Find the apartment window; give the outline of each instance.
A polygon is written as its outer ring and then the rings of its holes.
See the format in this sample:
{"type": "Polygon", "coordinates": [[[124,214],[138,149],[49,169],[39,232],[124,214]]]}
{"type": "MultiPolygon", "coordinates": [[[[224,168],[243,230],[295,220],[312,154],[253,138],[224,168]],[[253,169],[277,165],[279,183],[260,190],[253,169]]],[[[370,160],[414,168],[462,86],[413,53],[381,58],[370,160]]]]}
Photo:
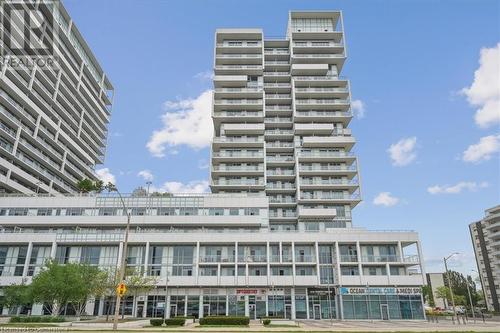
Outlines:
{"type": "Polygon", "coordinates": [[[237,208],[231,208],[229,211],[230,215],[234,216],[239,215],[239,209],[237,208]]]}
{"type": "Polygon", "coordinates": [[[100,217],[101,216],[112,216],[117,215],[117,210],[116,208],[112,208],[106,207],[108,208],[100,208],[98,213],[100,217]]]}
{"type": "Polygon", "coordinates": [[[179,213],[181,216],[198,215],[198,208],[192,207],[181,207],[179,213]]]}
{"type": "Polygon", "coordinates": [[[66,216],[79,216],[83,215],[84,209],[82,208],[67,208],[66,211],[66,216]]]}
{"type": "Polygon", "coordinates": [[[146,215],[146,208],[142,207],[133,207],[131,211],[131,215],[136,216],[141,216],[146,215]]]}
{"type": "Polygon", "coordinates": [[[259,215],[259,209],[257,208],[246,208],[245,211],[245,215],[259,215]]]}
{"type": "Polygon", "coordinates": [[[9,209],[9,216],[27,216],[28,212],[28,208],[12,208],[14,209],[9,209]]]}
{"type": "Polygon", "coordinates": [[[222,208],[209,208],[209,215],[215,216],[219,216],[224,215],[224,209],[222,208]]]}
{"type": "Polygon", "coordinates": [[[157,209],[157,215],[166,216],[171,216],[176,215],[175,208],[166,207],[162,207],[157,209]]]}
{"type": "Polygon", "coordinates": [[[356,266],[342,266],[341,269],[341,275],[348,276],[355,276],[359,275],[359,268],[356,266]]]}
{"type": "Polygon", "coordinates": [[[37,211],[37,216],[51,216],[52,214],[52,209],[50,208],[39,208],[37,211]]]}
{"type": "Polygon", "coordinates": [[[200,276],[217,276],[217,267],[215,266],[213,267],[200,267],[200,276]]]}

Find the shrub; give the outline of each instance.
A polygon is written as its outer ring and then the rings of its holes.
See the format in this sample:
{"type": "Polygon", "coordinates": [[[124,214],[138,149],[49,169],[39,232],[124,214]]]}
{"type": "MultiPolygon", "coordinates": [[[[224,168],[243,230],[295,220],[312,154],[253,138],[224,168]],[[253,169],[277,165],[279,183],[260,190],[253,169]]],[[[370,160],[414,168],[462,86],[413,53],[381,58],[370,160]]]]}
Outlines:
{"type": "Polygon", "coordinates": [[[9,322],[12,323],[39,323],[44,322],[42,323],[59,322],[63,322],[65,321],[63,317],[43,316],[14,316],[10,318],[9,322]]]}
{"type": "Polygon", "coordinates": [[[209,317],[204,317],[200,319],[200,325],[248,325],[250,320],[249,317],[237,316],[207,316],[209,317]]]}
{"type": "Polygon", "coordinates": [[[265,319],[262,321],[264,326],[266,326],[270,324],[271,322],[271,320],[269,319],[265,319]]]}
{"type": "Polygon", "coordinates": [[[173,317],[175,318],[165,319],[165,324],[168,326],[183,326],[185,323],[186,319],[182,317],[173,317]]]}
{"type": "Polygon", "coordinates": [[[161,326],[164,322],[165,321],[161,318],[157,318],[153,319],[150,319],[150,324],[153,326],[161,326]]]}

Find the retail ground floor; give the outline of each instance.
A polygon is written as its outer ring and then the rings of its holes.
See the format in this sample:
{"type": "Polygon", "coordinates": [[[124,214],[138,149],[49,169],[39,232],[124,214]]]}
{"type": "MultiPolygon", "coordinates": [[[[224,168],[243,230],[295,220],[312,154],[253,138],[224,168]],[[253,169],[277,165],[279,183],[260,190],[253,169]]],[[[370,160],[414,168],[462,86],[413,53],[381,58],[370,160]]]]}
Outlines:
{"type": "MultiPolygon", "coordinates": [[[[372,319],[381,320],[412,320],[425,318],[420,287],[341,287],[335,286],[323,287],[285,288],[274,287],[268,288],[259,287],[237,288],[166,288],[158,288],[145,295],[130,295],[124,298],[121,311],[125,316],[146,317],[161,317],[192,316],[197,318],[216,315],[228,315],[249,316],[252,320],[264,317],[273,317],[293,319],[323,319],[368,320],[372,319]]],[[[92,300],[87,307],[87,313],[101,316],[114,313],[114,297],[92,300]]]]}

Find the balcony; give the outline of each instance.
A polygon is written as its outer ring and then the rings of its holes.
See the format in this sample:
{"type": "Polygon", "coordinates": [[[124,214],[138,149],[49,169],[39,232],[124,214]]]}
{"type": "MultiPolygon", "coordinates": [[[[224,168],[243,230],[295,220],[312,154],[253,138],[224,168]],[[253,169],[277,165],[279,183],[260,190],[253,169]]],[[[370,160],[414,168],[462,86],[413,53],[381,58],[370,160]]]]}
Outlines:
{"type": "Polygon", "coordinates": [[[262,75],[263,70],[263,66],[261,65],[218,65],[214,67],[214,71],[215,75],[235,75],[239,74],[250,75],[262,75]]]}
{"type": "Polygon", "coordinates": [[[400,262],[401,258],[397,255],[362,255],[361,257],[361,261],[364,262],[375,263],[379,263],[384,262],[382,263],[389,262],[400,262]]]}
{"type": "Polygon", "coordinates": [[[217,255],[213,255],[211,256],[201,256],[200,259],[199,263],[234,263],[235,261],[235,256],[227,256],[217,255]]]}
{"type": "Polygon", "coordinates": [[[294,135],[294,131],[292,130],[266,130],[265,133],[265,137],[269,139],[274,139],[278,140],[287,139],[293,139],[294,135]]]}
{"type": "Polygon", "coordinates": [[[294,170],[284,170],[276,169],[278,170],[269,169],[271,170],[267,170],[266,174],[269,179],[269,177],[274,178],[295,178],[295,174],[294,170]]]}
{"type": "Polygon", "coordinates": [[[304,135],[307,134],[311,135],[316,134],[330,135],[333,133],[334,129],[334,124],[330,123],[297,123],[294,125],[295,133],[296,134],[300,134],[304,135]]]}
{"type": "Polygon", "coordinates": [[[263,123],[226,123],[221,126],[221,128],[226,135],[251,134],[256,135],[264,134],[265,126],[263,123]]]}
{"type": "Polygon", "coordinates": [[[299,206],[298,209],[298,217],[301,218],[331,218],[336,216],[337,214],[336,209],[326,208],[306,208],[299,206]]]}
{"type": "Polygon", "coordinates": [[[215,88],[228,87],[245,87],[247,84],[247,75],[215,75],[213,79],[215,88]]]}
{"type": "Polygon", "coordinates": [[[295,122],[341,122],[345,126],[347,126],[352,118],[353,114],[349,111],[334,111],[330,110],[326,111],[305,111],[297,110],[294,117],[295,122]]]}
{"type": "Polygon", "coordinates": [[[292,164],[295,162],[295,158],[292,156],[267,156],[266,159],[267,164],[270,165],[287,165],[292,164]]]}
{"type": "Polygon", "coordinates": [[[290,94],[273,94],[267,93],[265,96],[266,102],[277,103],[289,101],[290,103],[292,98],[290,94]]]}
{"type": "Polygon", "coordinates": [[[241,64],[241,65],[262,64],[262,54],[249,54],[251,53],[243,54],[231,54],[225,53],[227,54],[216,54],[216,66],[220,65],[241,64]]]}
{"type": "Polygon", "coordinates": [[[332,97],[347,98],[349,95],[349,88],[337,87],[295,87],[295,96],[298,98],[311,98],[332,97]]]}
{"type": "Polygon", "coordinates": [[[224,41],[216,44],[217,52],[221,51],[226,53],[237,52],[242,53],[240,52],[253,53],[261,53],[262,45],[261,41],[224,41]]]}
{"type": "Polygon", "coordinates": [[[262,88],[256,87],[231,87],[227,88],[218,88],[214,89],[214,99],[225,98],[235,98],[235,97],[239,98],[243,97],[248,98],[262,98],[263,91],[262,88]]]}
{"type": "Polygon", "coordinates": [[[317,147],[326,148],[330,147],[335,148],[342,148],[347,151],[351,150],[355,143],[355,137],[349,136],[337,135],[339,136],[315,136],[303,137],[302,146],[305,147],[317,147]]]}
{"type": "Polygon", "coordinates": [[[213,137],[213,148],[220,147],[262,147],[264,143],[264,140],[262,136],[237,137],[236,137],[225,136],[221,137],[213,137]]]}
{"type": "Polygon", "coordinates": [[[357,263],[358,261],[358,256],[353,254],[349,255],[340,255],[340,262],[343,263],[357,263]]]}
{"type": "Polygon", "coordinates": [[[264,189],[265,185],[263,179],[218,179],[212,181],[211,186],[215,187],[219,190],[226,189],[240,188],[241,187],[247,189],[264,189]]]}
{"type": "Polygon", "coordinates": [[[345,54],[341,53],[336,54],[332,53],[324,53],[304,54],[306,53],[300,54],[294,53],[292,56],[292,63],[295,64],[333,64],[337,65],[338,70],[341,71],[346,58],[345,54]]]}
{"type": "Polygon", "coordinates": [[[216,175],[221,174],[230,174],[235,176],[258,175],[262,175],[264,171],[264,167],[260,165],[250,166],[242,166],[222,165],[214,165],[211,169],[212,174],[216,175]]]}
{"type": "Polygon", "coordinates": [[[230,107],[238,106],[238,108],[242,108],[248,110],[252,109],[253,110],[262,110],[263,106],[263,99],[219,99],[214,101],[214,111],[221,111],[230,107]]]}
{"type": "Polygon", "coordinates": [[[267,262],[267,255],[265,254],[257,254],[253,255],[238,255],[238,262],[241,263],[262,263],[267,262]]]}
{"type": "Polygon", "coordinates": [[[350,107],[350,101],[347,99],[295,99],[296,110],[305,110],[313,108],[320,108],[324,110],[329,110],[348,111],[350,107]]]}
{"type": "Polygon", "coordinates": [[[301,179],[300,183],[300,187],[304,189],[343,189],[347,190],[352,193],[359,188],[359,184],[357,179],[327,179],[329,180],[321,179],[315,179],[307,178],[305,179],[301,179]]]}
{"type": "Polygon", "coordinates": [[[213,119],[216,125],[219,126],[221,122],[239,122],[237,123],[246,122],[263,122],[264,113],[261,111],[247,111],[241,110],[243,111],[221,111],[213,113],[213,119]]]}
{"type": "Polygon", "coordinates": [[[298,152],[299,161],[309,162],[313,162],[315,161],[319,162],[342,161],[348,161],[353,162],[356,158],[353,152],[347,151],[317,151],[303,150],[298,152]]]}
{"type": "Polygon", "coordinates": [[[264,156],[263,152],[213,152],[212,154],[212,158],[217,161],[220,162],[226,162],[243,161],[247,160],[252,161],[256,160],[257,161],[263,161],[264,156]]]}
{"type": "Polygon", "coordinates": [[[354,193],[350,194],[342,192],[337,192],[335,193],[301,193],[300,196],[299,202],[304,203],[348,203],[353,207],[357,205],[361,200],[358,193],[354,193]]]}
{"type": "Polygon", "coordinates": [[[267,183],[266,188],[267,191],[272,192],[295,192],[296,188],[295,184],[287,183],[280,184],[274,183],[267,183]]]}
{"type": "Polygon", "coordinates": [[[295,262],[299,264],[302,263],[315,263],[316,261],[315,256],[313,255],[302,255],[296,254],[295,257],[295,262]]]}

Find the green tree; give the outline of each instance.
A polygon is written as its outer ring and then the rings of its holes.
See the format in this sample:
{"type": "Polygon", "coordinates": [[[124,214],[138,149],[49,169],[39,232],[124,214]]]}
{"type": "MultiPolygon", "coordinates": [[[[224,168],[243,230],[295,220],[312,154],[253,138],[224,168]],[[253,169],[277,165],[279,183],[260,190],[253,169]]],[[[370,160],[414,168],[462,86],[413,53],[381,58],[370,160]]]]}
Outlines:
{"type": "Polygon", "coordinates": [[[73,306],[77,314],[80,315],[84,312],[87,300],[92,296],[102,293],[104,281],[106,280],[106,274],[98,268],[87,264],[77,263],[70,263],[62,265],[54,261],[48,261],[42,269],[40,273],[33,278],[32,285],[33,300],[41,304],[53,304],[52,315],[58,315],[69,305],[73,306]]]}
{"type": "Polygon", "coordinates": [[[443,302],[446,304],[450,304],[451,300],[451,294],[449,288],[446,286],[441,286],[436,288],[436,297],[439,298],[443,299],[443,302]]]}
{"type": "MultiPolygon", "coordinates": [[[[471,276],[465,276],[459,272],[453,271],[449,271],[449,279],[452,283],[452,288],[454,296],[459,296],[461,304],[459,305],[464,305],[470,308],[469,296],[467,286],[469,287],[473,304],[477,306],[477,302],[482,298],[480,294],[476,288],[476,284],[474,280],[471,276]],[[464,297],[463,301],[460,297],[464,297]]],[[[449,286],[448,275],[444,273],[444,282],[445,286],[449,286]]],[[[455,303],[458,304],[460,303],[455,299],[455,303]]]]}
{"type": "Polygon", "coordinates": [[[422,294],[424,298],[424,301],[431,307],[435,307],[435,304],[431,286],[427,285],[423,285],[425,286],[422,286],[422,294]]]}
{"type": "Polygon", "coordinates": [[[87,178],[83,179],[82,179],[77,182],[77,188],[78,188],[80,192],[85,193],[93,192],[100,193],[106,188],[103,181],[99,180],[93,181],[87,178]]]}
{"type": "Polygon", "coordinates": [[[1,300],[1,305],[9,308],[10,313],[18,314],[22,306],[27,306],[33,303],[33,297],[31,285],[26,285],[23,280],[23,283],[19,284],[14,284],[7,286],[3,288],[3,297],[1,300]]]}

